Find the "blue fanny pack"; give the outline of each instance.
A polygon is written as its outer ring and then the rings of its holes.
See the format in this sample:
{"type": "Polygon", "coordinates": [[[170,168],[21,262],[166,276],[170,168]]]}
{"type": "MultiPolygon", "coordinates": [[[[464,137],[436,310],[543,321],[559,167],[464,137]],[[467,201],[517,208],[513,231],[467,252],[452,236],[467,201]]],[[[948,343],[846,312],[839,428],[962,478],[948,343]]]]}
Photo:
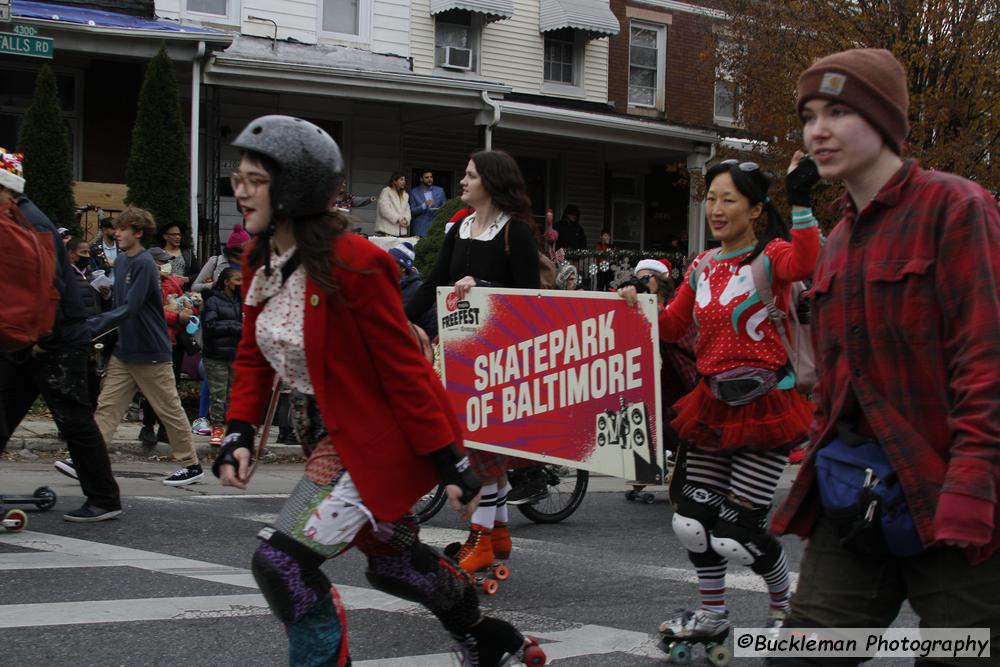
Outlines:
{"type": "Polygon", "coordinates": [[[842,545],[856,552],[867,554],[889,554],[901,557],[917,555],[924,549],[898,479],[881,446],[877,442],[867,441],[851,446],[838,436],[816,454],[817,483],[825,513],[836,524],[842,545]]]}

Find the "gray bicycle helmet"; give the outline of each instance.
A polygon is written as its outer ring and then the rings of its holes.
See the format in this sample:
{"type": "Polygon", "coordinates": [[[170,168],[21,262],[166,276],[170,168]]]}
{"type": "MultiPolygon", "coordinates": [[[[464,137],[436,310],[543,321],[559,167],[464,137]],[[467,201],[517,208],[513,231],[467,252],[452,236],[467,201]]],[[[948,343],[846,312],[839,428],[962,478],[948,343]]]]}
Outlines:
{"type": "Polygon", "coordinates": [[[276,214],[292,218],[321,214],[328,210],[344,170],[344,162],[338,145],[328,133],[314,124],[299,118],[283,115],[266,115],[251,121],[232,143],[234,147],[263,155],[275,162],[280,172],[276,177],[277,182],[272,185],[272,207],[276,214]]]}

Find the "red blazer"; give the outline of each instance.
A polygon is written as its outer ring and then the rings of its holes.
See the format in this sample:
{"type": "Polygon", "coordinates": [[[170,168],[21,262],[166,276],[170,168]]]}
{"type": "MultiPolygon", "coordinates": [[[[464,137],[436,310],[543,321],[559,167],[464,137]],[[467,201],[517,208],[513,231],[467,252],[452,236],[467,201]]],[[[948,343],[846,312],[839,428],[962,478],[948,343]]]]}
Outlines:
{"type": "MultiPolygon", "coordinates": [[[[341,291],[332,299],[307,278],[304,335],[307,367],[329,436],[367,506],[378,519],[392,521],[403,516],[418,498],[440,481],[428,454],[454,442],[462,449],[462,432],[441,382],[415,342],[402,308],[398,267],[389,254],[366,239],[352,233],[343,233],[333,241],[334,278],[341,291]]],[[[234,363],[235,374],[227,419],[239,419],[258,426],[263,421],[274,372],[256,344],[256,323],[261,307],[244,306],[243,331],[234,363]]],[[[254,272],[243,265],[243,279],[248,291],[254,272]]]]}

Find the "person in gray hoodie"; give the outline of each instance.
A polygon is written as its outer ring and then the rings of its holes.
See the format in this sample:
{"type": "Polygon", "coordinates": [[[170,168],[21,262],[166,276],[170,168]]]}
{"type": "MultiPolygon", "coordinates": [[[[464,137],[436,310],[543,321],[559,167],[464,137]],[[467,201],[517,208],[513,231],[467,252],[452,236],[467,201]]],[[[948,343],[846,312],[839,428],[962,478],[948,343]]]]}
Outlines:
{"type": "Polygon", "coordinates": [[[114,265],[113,310],[87,320],[92,332],[97,336],[118,327],[117,343],[108,366],[95,417],[106,442],[110,441],[136,390],[140,390],[152,406],[166,430],[173,457],[183,466],[163,480],[166,485],[181,486],[196,482],[203,478],[203,471],[192,443],[191,427],[180,400],[172,368],[172,352],[164,314],[158,267],[143,244],[156,230],[152,213],[130,205],[116,219],[116,236],[121,251],[114,265]]]}

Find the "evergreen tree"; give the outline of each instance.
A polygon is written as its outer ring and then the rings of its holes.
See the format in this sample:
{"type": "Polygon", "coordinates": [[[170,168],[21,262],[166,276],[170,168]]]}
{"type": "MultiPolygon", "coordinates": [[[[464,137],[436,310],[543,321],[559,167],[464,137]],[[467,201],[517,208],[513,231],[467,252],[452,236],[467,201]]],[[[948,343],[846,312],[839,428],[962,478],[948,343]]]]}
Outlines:
{"type": "Polygon", "coordinates": [[[153,214],[159,229],[172,225],[179,226],[187,241],[189,236],[188,203],[188,157],[185,136],[186,131],[179,101],[177,83],[173,64],[162,44],[156,55],[149,61],[139,98],[136,121],[133,129],[131,149],[126,172],[127,195],[125,202],[148,210],[153,214]]]}
{"type": "Polygon", "coordinates": [[[18,150],[24,154],[25,194],[58,226],[70,228],[75,234],[79,232],[75,217],[75,206],[72,188],[72,174],[68,138],[59,103],[56,79],[50,65],[44,64],[38,72],[33,100],[26,112],[20,132],[18,150]]]}

